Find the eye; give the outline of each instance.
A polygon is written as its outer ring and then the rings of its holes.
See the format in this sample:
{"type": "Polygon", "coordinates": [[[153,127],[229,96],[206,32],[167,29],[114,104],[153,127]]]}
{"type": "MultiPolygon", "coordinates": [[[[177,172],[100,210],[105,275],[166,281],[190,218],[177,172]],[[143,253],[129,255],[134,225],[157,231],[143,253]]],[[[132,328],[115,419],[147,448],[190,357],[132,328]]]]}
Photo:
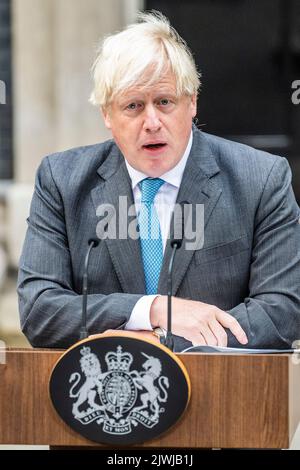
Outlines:
{"type": "Polygon", "coordinates": [[[165,106],[169,104],[170,104],[170,100],[166,98],[162,99],[159,101],[159,103],[160,105],[165,106]]]}
{"type": "Polygon", "coordinates": [[[126,106],[127,111],[128,110],[133,110],[133,111],[138,109],[140,105],[138,103],[134,102],[131,103],[126,106]]]}

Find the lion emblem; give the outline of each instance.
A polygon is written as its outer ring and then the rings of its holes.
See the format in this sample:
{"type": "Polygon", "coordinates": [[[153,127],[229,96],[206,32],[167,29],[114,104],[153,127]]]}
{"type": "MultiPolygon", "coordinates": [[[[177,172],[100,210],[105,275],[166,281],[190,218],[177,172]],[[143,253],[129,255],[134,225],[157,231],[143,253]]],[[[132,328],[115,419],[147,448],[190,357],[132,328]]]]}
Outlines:
{"type": "Polygon", "coordinates": [[[78,372],[74,373],[70,376],[69,383],[75,382],[74,383],[70,390],[69,397],[72,398],[78,398],[76,402],[73,405],[72,412],[75,417],[80,417],[86,413],[78,409],[87,401],[91,409],[90,411],[100,410],[104,408],[95,402],[97,392],[100,396],[102,389],[102,381],[106,374],[107,373],[102,373],[100,363],[96,355],[90,351],[90,348],[83,348],[81,352],[82,356],[80,362],[81,369],[86,379],[83,384],[75,394],[74,390],[81,380],[81,376],[78,372]]]}

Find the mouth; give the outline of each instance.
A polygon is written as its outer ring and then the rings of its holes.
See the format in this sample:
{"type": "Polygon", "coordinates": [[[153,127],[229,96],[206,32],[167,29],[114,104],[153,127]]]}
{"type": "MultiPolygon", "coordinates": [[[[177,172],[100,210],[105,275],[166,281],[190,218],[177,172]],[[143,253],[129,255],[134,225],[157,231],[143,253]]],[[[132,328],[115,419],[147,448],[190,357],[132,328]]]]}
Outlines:
{"type": "Polygon", "coordinates": [[[142,147],[143,149],[152,154],[156,154],[159,153],[164,150],[167,146],[167,144],[163,142],[154,142],[156,143],[152,143],[144,144],[142,147]]]}

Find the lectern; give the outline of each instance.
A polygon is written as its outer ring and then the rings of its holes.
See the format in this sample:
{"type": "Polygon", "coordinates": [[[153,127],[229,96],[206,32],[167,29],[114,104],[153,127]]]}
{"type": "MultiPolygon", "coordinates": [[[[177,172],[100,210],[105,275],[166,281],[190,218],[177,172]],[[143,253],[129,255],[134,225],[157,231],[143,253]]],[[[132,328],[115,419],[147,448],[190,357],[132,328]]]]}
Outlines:
{"type": "MultiPolygon", "coordinates": [[[[191,380],[192,390],[191,398],[187,411],[176,425],[158,438],[138,446],[148,448],[288,448],[300,420],[300,365],[296,357],[288,354],[274,355],[196,354],[177,354],[187,369],[191,380]]],[[[83,438],[67,426],[56,413],[49,398],[48,383],[52,368],[63,352],[59,350],[25,349],[7,349],[5,363],[0,365],[0,444],[21,444],[63,446],[100,446],[83,438]]],[[[180,393],[174,389],[169,393],[180,393]]]]}

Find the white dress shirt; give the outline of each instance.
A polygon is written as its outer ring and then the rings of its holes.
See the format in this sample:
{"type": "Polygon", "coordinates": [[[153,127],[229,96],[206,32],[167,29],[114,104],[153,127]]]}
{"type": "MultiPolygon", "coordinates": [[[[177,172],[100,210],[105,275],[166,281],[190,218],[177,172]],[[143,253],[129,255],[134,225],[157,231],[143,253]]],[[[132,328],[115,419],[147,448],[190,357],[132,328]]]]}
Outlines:
{"type": "MultiPolygon", "coordinates": [[[[176,166],[164,174],[159,177],[166,182],[160,188],[155,196],[154,203],[159,219],[164,253],[168,237],[172,213],[175,205],[179,189],[186,164],[192,145],[192,131],[185,151],[182,157],[179,161],[176,166]]],[[[152,328],[150,321],[150,310],[153,300],[158,296],[157,295],[145,295],[135,304],[128,322],[124,329],[133,330],[151,330],[152,328]]],[[[135,169],[125,160],[128,172],[131,179],[134,201],[137,215],[139,213],[141,202],[141,192],[138,184],[144,179],[149,176],[135,169]]]]}

